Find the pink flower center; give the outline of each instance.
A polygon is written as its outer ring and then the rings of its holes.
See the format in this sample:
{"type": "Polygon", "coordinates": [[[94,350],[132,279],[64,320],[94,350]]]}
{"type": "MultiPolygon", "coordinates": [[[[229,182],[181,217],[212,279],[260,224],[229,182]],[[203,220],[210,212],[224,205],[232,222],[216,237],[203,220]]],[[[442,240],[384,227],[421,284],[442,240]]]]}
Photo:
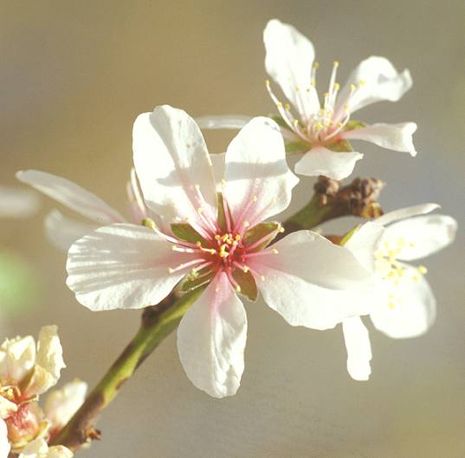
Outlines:
{"type": "Polygon", "coordinates": [[[223,207],[219,209],[220,216],[213,218],[208,218],[204,212],[200,212],[201,219],[193,224],[173,224],[172,229],[175,237],[168,237],[173,244],[173,251],[187,254],[189,260],[175,267],[169,269],[170,273],[185,271],[188,279],[199,284],[204,284],[219,272],[225,272],[234,288],[239,292],[243,289],[241,283],[254,272],[249,265],[249,259],[264,254],[263,249],[283,230],[281,225],[277,223],[260,223],[249,229],[250,224],[242,217],[249,213],[250,202],[244,206],[244,210],[238,220],[234,222],[226,202],[223,199],[223,207]]]}

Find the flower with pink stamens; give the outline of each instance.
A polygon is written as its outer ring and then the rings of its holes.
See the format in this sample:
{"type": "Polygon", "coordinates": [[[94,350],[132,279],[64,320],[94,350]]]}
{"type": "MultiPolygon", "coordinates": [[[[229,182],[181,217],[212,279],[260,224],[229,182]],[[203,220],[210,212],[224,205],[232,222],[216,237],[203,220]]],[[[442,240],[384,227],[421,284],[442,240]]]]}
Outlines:
{"type": "Polygon", "coordinates": [[[115,224],[103,227],[75,242],[69,250],[67,266],[68,284],[80,302],[91,310],[136,309],[159,303],[177,286],[181,292],[201,287],[206,289],[186,313],[179,325],[177,337],[179,355],[186,373],[195,386],[216,397],[232,395],[238,390],[243,369],[247,327],[247,317],[239,295],[255,301],[260,291],[269,306],[278,312],[291,324],[323,329],[331,328],[353,313],[356,306],[344,301],[333,301],[341,292],[366,279],[367,273],[349,251],[310,231],[295,232],[270,245],[283,228],[279,223],[267,220],[286,209],[290,202],[292,190],[298,180],[287,166],[283,139],[276,124],[271,119],[260,117],[252,119],[231,142],[225,154],[224,179],[218,183],[213,176],[213,167],[201,132],[194,120],[183,111],[162,105],[150,113],[141,114],[135,121],[133,136],[134,164],[146,204],[158,217],[158,225],[115,224]]]}

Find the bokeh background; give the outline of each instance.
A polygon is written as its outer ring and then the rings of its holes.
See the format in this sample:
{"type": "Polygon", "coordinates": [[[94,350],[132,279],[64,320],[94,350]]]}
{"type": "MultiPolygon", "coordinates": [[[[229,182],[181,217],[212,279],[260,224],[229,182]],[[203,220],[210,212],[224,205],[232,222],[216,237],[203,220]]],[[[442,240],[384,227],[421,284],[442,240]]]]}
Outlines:
{"type": "MultiPolygon", "coordinates": [[[[14,186],[14,174],[17,169],[36,168],[62,175],[90,189],[121,210],[125,210],[124,188],[131,162],[131,127],[136,115],[164,102],[184,109],[194,115],[230,113],[265,114],[273,109],[264,87],[262,28],[272,16],[293,24],[313,40],[320,64],[319,83],[326,86],[332,60],[339,59],[341,81],[360,60],[373,54],[389,57],[399,69],[410,68],[415,86],[398,104],[380,103],[360,113],[360,119],[392,122],[415,121],[420,125],[416,136],[417,158],[362,144],[365,160],[357,166],[356,175],[379,177],[388,183],[381,200],[386,210],[427,201],[441,202],[442,211],[464,221],[465,114],[465,3],[461,0],[435,1],[323,0],[275,1],[254,0],[218,1],[4,1],[0,1],[0,183],[14,186]]],[[[353,382],[346,373],[344,347],[340,328],[325,333],[289,327],[278,315],[260,304],[248,305],[249,329],[245,375],[237,397],[216,401],[193,387],[185,376],[177,356],[174,336],[170,336],[124,388],[120,396],[100,419],[104,439],[80,455],[100,458],[167,457],[465,457],[465,375],[464,238],[460,233],[456,245],[427,260],[428,276],[439,303],[437,323],[425,337],[397,342],[372,331],[373,377],[366,383],[353,382]]],[[[44,199],[43,212],[31,220],[1,220],[0,243],[5,257],[14,252],[35,271],[33,277],[15,287],[27,295],[14,313],[6,305],[1,309],[0,330],[5,335],[36,334],[42,324],[58,323],[68,365],[62,381],[79,376],[94,385],[138,327],[139,313],[119,311],[93,314],[77,303],[65,285],[65,255],[48,245],[41,220],[53,203],[44,199]]],[[[207,135],[213,150],[221,151],[227,143],[227,132],[207,135]]],[[[306,180],[297,197],[301,201],[311,182],[306,180]]],[[[11,274],[15,261],[1,260],[11,274]]]]}

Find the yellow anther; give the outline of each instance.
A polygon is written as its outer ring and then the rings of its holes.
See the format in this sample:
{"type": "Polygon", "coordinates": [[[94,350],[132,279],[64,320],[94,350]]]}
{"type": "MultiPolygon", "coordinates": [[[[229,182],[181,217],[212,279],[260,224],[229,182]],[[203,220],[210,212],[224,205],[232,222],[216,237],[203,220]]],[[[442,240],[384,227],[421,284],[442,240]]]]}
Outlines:
{"type": "Polygon", "coordinates": [[[250,269],[246,266],[243,266],[242,269],[244,273],[248,273],[250,269]]]}
{"type": "Polygon", "coordinates": [[[284,107],[286,111],[290,111],[291,108],[289,103],[286,103],[284,106],[284,107]]]}
{"type": "Polygon", "coordinates": [[[340,85],[337,81],[334,85],[334,90],[338,91],[340,89],[340,85]]]}
{"type": "Polygon", "coordinates": [[[357,86],[355,84],[351,83],[350,87],[350,91],[353,92],[357,89],[357,86]]]}
{"type": "Polygon", "coordinates": [[[338,63],[340,62],[336,60],[333,62],[333,66],[336,67],[338,67],[340,63],[338,63]]]}
{"type": "Polygon", "coordinates": [[[426,267],[424,265],[420,265],[419,267],[418,265],[418,271],[421,275],[425,275],[428,271],[426,267]]]}
{"type": "Polygon", "coordinates": [[[271,250],[273,254],[279,254],[279,251],[275,248],[274,248],[271,250]]]}
{"type": "Polygon", "coordinates": [[[241,288],[238,284],[235,289],[236,291],[236,292],[240,293],[241,292],[241,288]]]}
{"type": "Polygon", "coordinates": [[[199,214],[203,213],[204,209],[201,207],[200,206],[197,210],[197,211],[199,214]]]}
{"type": "Polygon", "coordinates": [[[170,267],[169,266],[168,271],[170,274],[171,274],[175,272],[175,269],[174,269],[170,267]]]}
{"type": "Polygon", "coordinates": [[[316,69],[320,68],[319,67],[319,62],[315,61],[313,64],[313,68],[316,69]]]}

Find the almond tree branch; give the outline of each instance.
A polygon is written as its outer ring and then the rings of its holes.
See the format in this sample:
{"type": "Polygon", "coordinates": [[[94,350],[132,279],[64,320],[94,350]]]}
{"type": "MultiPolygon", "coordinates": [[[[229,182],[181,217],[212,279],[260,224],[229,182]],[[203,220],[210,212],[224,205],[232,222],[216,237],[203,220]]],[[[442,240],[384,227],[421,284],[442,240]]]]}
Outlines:
{"type": "Polygon", "coordinates": [[[100,437],[100,432],[93,427],[96,418],[113,400],[117,395],[121,387],[133,374],[146,358],[158,345],[162,340],[176,328],[182,317],[201,292],[202,288],[197,289],[179,298],[173,293],[158,305],[146,308],[142,316],[142,321],[139,331],[117,359],[99,383],[89,395],[84,403],[68,423],[52,441],[52,445],[63,445],[74,451],[89,441],[100,437]]]}

